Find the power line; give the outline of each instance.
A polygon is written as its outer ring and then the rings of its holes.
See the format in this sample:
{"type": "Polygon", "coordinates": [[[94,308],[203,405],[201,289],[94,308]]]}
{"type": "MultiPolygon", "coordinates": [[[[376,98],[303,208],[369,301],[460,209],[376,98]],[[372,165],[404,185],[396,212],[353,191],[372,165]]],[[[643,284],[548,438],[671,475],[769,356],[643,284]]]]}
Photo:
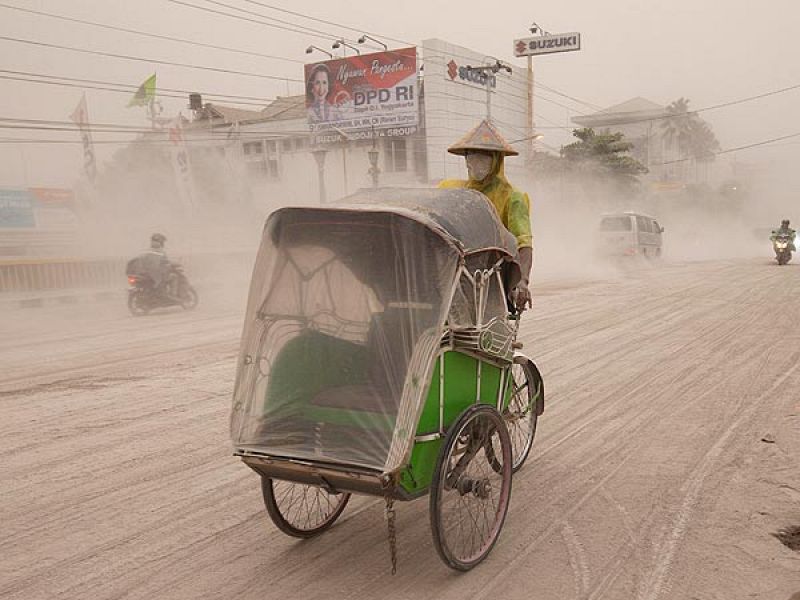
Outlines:
{"type": "MultiPolygon", "coordinates": [[[[298,27],[302,30],[305,30],[310,33],[325,36],[329,36],[335,40],[341,37],[329,32],[312,28],[296,23],[272,17],[256,12],[241,8],[216,0],[203,0],[207,3],[212,4],[240,12],[246,14],[273,21],[277,23],[294,27],[298,27]]],[[[346,39],[346,41],[355,41],[350,39],[346,39]]],[[[296,30],[292,30],[291,31],[296,32],[296,30]]]]}
{"type": "Polygon", "coordinates": [[[163,60],[140,57],[79,48],[4,36],[0,36],[0,40],[62,50],[66,50],[80,53],[107,57],[125,60],[143,62],[192,69],[260,78],[277,81],[290,81],[303,83],[303,80],[288,77],[284,77],[212,67],[167,61],[163,60]]]}
{"type": "Polygon", "coordinates": [[[157,39],[187,44],[194,46],[202,47],[259,57],[269,59],[285,61],[295,63],[304,64],[301,60],[267,54],[211,44],[147,32],[125,28],[92,21],[83,20],[72,17],[39,11],[0,3],[0,7],[21,12],[94,27],[157,39]]]}
{"type": "MultiPolygon", "coordinates": [[[[303,29],[295,29],[287,26],[251,18],[239,15],[232,14],[212,8],[197,5],[181,0],[166,0],[167,2],[197,10],[203,11],[224,16],[243,21],[254,23],[281,30],[304,35],[314,34],[315,35],[321,35],[326,39],[335,41],[340,36],[326,32],[321,32],[295,24],[291,24],[296,27],[300,27],[303,29]]],[[[221,3],[214,0],[206,0],[206,1],[229,8],[258,16],[267,19],[272,18],[221,3]]]]}
{"type": "MultiPolygon", "coordinates": [[[[709,153],[709,156],[713,155],[714,156],[721,155],[733,152],[766,145],[792,138],[800,137],[800,132],[799,132],[745,145],[709,153]]],[[[692,159],[692,157],[688,157],[679,159],[657,163],[658,166],[679,163],[688,161],[692,159]]]]}
{"type": "MultiPolygon", "coordinates": [[[[111,82],[110,81],[59,76],[48,74],[0,69],[0,73],[18,76],[31,77],[53,80],[60,80],[79,83],[98,84],[104,86],[114,86],[128,89],[118,90],[106,88],[96,88],[103,90],[129,93],[137,90],[140,86],[131,84],[111,82]]],[[[263,107],[275,100],[275,98],[264,98],[260,97],[226,94],[222,94],[210,92],[202,92],[203,96],[218,98],[226,102],[231,102],[234,100],[250,100],[256,102],[233,102],[239,104],[248,104],[263,107]]],[[[193,90],[188,90],[163,87],[159,86],[158,93],[161,97],[166,95],[161,92],[167,92],[180,93],[181,96],[169,95],[165,97],[185,98],[188,94],[199,91],[197,89],[193,90]]],[[[44,82],[30,81],[34,83],[46,83],[44,82]]],[[[21,81],[28,81],[28,80],[20,78],[21,81]]]]}
{"type": "MultiPolygon", "coordinates": [[[[21,77],[16,77],[0,75],[0,80],[18,81],[18,82],[49,85],[81,89],[91,89],[101,91],[124,94],[130,96],[137,88],[137,86],[130,86],[134,89],[116,89],[108,87],[91,85],[84,83],[75,83],[45,80],[40,80],[21,77]]],[[[264,104],[251,102],[237,101],[223,99],[222,101],[228,104],[246,105],[264,108],[264,104]]],[[[186,99],[186,94],[179,95],[159,92],[159,97],[164,97],[178,99],[186,99]]]]}
{"type": "Polygon", "coordinates": [[[266,8],[317,22],[342,28],[358,33],[364,33],[379,38],[410,46],[416,46],[411,42],[391,37],[380,33],[363,30],[342,24],[289,10],[281,7],[278,7],[254,0],[243,0],[243,1],[266,8]]]}

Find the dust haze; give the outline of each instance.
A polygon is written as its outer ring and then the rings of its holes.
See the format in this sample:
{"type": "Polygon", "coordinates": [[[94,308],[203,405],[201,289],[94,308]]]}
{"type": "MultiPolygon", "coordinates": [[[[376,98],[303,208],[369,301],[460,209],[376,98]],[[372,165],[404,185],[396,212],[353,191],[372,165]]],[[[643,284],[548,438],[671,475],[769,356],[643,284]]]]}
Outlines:
{"type": "MultiPolygon", "coordinates": [[[[322,0],[139,0],[135,2],[2,0],[0,4],[0,418],[0,599],[17,600],[237,598],[242,600],[415,598],[664,600],[670,598],[799,598],[800,502],[800,330],[800,258],[778,267],[769,235],[785,218],[800,226],[800,71],[796,30],[800,12],[798,0],[720,0],[523,2],[333,2],[322,0]],[[519,156],[504,161],[508,181],[530,196],[534,251],[532,307],[519,318],[515,348],[536,362],[546,386],[546,407],[536,422],[530,459],[514,477],[506,525],[490,556],[472,572],[456,575],[435,558],[427,498],[395,503],[398,573],[391,574],[386,499],[355,494],[335,525],[314,540],[291,539],[269,520],[258,476],[232,455],[229,425],[248,289],[265,222],[279,207],[331,205],[371,185],[432,188],[442,176],[467,178],[464,162],[445,150],[488,115],[519,156]],[[328,142],[313,136],[312,86],[303,67],[385,50],[416,47],[417,123],[400,132],[330,129],[328,142]],[[171,305],[134,317],[126,263],[147,249],[155,232],[165,235],[168,259],[180,263],[199,296],[198,306],[171,305]],[[665,228],[660,256],[603,253],[602,215],[624,212],[648,215],[665,228]],[[514,56],[516,39],[562,31],[580,33],[581,49],[526,58],[514,56]],[[627,131],[625,139],[566,150],[577,142],[582,120],[595,121],[600,138],[627,131]],[[438,42],[440,63],[424,56],[422,39],[438,42]],[[441,94],[431,93],[434,68],[441,94]],[[75,117],[85,99],[87,120],[75,117]],[[508,87],[492,87],[490,72],[508,87]],[[685,112],[670,112],[683,99],[685,112]]],[[[463,499],[489,489],[476,479],[458,489],[463,499]]],[[[425,311],[423,303],[395,302],[392,310],[425,311]]],[[[307,376],[315,384],[329,375],[323,368],[307,376]]]]}

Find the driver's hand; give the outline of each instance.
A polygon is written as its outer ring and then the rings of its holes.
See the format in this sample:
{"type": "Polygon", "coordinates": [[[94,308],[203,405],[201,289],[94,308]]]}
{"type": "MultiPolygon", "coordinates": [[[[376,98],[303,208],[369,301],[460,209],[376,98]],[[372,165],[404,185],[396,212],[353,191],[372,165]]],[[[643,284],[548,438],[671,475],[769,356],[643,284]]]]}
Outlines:
{"type": "Polygon", "coordinates": [[[511,292],[511,299],[519,313],[523,312],[528,307],[532,307],[532,297],[527,282],[523,280],[519,282],[511,292]]]}

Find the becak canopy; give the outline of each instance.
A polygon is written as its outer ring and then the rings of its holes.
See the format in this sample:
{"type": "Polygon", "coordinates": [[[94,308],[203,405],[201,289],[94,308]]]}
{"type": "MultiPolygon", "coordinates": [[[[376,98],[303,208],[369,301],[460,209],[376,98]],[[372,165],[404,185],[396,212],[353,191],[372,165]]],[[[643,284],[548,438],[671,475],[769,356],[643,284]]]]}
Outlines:
{"type": "Polygon", "coordinates": [[[236,449],[289,458],[306,459],[391,472],[403,466],[409,455],[445,325],[458,285],[462,266],[513,258],[515,251],[514,238],[502,227],[486,197],[471,190],[380,189],[359,192],[339,204],[312,208],[285,208],[274,212],[267,220],[253,273],[241,343],[231,422],[231,436],[236,449]]]}

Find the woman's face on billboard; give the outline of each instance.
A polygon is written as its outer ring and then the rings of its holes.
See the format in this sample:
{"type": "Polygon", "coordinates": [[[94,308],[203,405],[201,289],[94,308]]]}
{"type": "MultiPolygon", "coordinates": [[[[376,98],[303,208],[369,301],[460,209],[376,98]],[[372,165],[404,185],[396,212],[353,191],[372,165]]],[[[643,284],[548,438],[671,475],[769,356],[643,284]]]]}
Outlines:
{"type": "Polygon", "coordinates": [[[312,80],[312,93],[316,101],[321,102],[327,97],[329,89],[328,75],[323,71],[318,71],[314,76],[312,80]]]}

